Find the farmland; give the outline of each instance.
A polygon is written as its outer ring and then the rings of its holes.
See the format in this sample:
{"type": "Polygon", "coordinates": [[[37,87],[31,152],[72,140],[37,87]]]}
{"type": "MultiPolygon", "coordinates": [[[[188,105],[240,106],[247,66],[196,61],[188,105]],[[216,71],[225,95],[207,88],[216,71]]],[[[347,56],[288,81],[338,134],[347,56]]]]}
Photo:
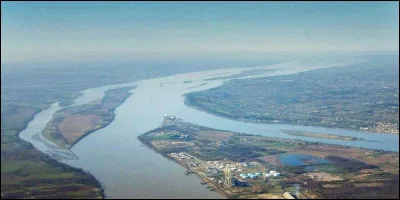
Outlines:
{"type": "Polygon", "coordinates": [[[128,87],[124,88],[120,88],[111,90],[105,92],[105,97],[101,100],[95,100],[86,104],[77,106],[68,107],[56,112],[51,121],[49,121],[44,130],[43,135],[50,140],[57,144],[61,147],[68,148],[72,147],[76,142],[92,132],[108,125],[115,117],[114,111],[118,105],[122,104],[130,95],[129,91],[134,87],[128,87]]]}

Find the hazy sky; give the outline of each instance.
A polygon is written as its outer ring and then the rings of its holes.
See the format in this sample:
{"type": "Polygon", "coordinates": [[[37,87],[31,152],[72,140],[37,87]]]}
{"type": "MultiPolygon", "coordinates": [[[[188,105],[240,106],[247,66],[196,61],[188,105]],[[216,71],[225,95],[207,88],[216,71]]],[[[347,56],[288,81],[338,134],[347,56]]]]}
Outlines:
{"type": "Polygon", "coordinates": [[[368,51],[399,50],[399,2],[393,2],[1,2],[1,62],[69,61],[74,60],[98,60],[115,57],[150,57],[155,54],[170,55],[195,55],[238,52],[266,52],[293,51],[297,52],[318,51],[368,51]]]}

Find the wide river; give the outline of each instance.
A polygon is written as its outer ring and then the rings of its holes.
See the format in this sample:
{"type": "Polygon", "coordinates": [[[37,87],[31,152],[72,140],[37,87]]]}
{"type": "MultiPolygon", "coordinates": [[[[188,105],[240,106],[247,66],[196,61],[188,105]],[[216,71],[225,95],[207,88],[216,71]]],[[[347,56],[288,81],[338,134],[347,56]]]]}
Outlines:
{"type": "Polygon", "coordinates": [[[399,147],[399,135],[390,134],[366,133],[352,130],[280,124],[259,124],[230,120],[216,116],[185,106],[183,94],[190,92],[209,89],[220,86],[224,80],[203,80],[215,77],[228,76],[240,73],[247,70],[266,70],[255,75],[247,73],[243,78],[263,77],[296,73],[314,69],[338,66],[343,66],[360,61],[349,60],[336,63],[320,63],[300,64],[295,62],[283,63],[273,65],[248,68],[236,68],[189,73],[122,84],[86,89],[75,101],[75,105],[82,104],[104,96],[104,92],[110,89],[128,86],[138,86],[132,90],[132,95],[121,105],[116,110],[116,116],[113,122],[104,128],[94,132],[80,141],[70,150],[60,149],[50,142],[42,137],[41,133],[46,124],[50,120],[53,113],[62,108],[56,102],[48,109],[38,113],[25,129],[19,134],[21,138],[31,143],[39,150],[69,165],[81,168],[93,174],[104,186],[106,198],[224,198],[218,193],[209,191],[205,186],[200,184],[200,179],[194,175],[184,176],[185,169],[177,164],[164,158],[141,144],[137,137],[141,134],[153,129],[160,125],[164,115],[174,115],[188,122],[213,128],[266,136],[298,139],[369,148],[398,151],[399,147]],[[333,140],[286,135],[280,129],[301,130],[320,133],[327,133],[362,138],[365,140],[355,141],[333,140]]]}

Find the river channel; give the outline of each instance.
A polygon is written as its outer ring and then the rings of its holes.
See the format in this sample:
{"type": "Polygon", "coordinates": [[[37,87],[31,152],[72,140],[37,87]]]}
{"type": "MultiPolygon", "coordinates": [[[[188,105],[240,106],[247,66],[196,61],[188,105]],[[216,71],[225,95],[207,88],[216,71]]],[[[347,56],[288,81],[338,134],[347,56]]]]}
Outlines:
{"type": "Polygon", "coordinates": [[[192,123],[213,128],[266,136],[298,139],[359,147],[396,151],[399,149],[399,136],[392,134],[366,133],[352,130],[329,128],[280,124],[258,124],[231,120],[212,115],[186,106],[184,102],[184,94],[196,91],[204,90],[220,86],[226,80],[210,79],[214,77],[229,76],[248,70],[265,70],[265,72],[247,75],[240,78],[248,78],[272,76],[290,74],[314,69],[346,65],[353,61],[342,61],[338,63],[313,64],[300,66],[295,63],[282,63],[274,65],[246,68],[237,68],[205,71],[181,74],[166,77],[150,79],[130,83],[93,88],[82,91],[82,95],[75,100],[75,105],[79,105],[104,96],[104,92],[110,89],[128,86],[138,86],[131,90],[132,94],[124,103],[117,107],[114,121],[104,128],[94,132],[80,141],[70,150],[61,149],[44,138],[40,134],[54,112],[62,108],[56,102],[48,109],[38,113],[25,129],[19,134],[21,138],[31,143],[39,150],[69,165],[81,168],[93,174],[104,186],[106,198],[225,198],[216,192],[209,191],[205,186],[200,184],[200,179],[194,175],[184,175],[184,168],[149,149],[141,144],[137,137],[141,134],[153,129],[160,125],[165,115],[173,115],[192,123]],[[282,129],[305,131],[357,137],[365,140],[347,141],[305,137],[283,134],[282,129]]]}

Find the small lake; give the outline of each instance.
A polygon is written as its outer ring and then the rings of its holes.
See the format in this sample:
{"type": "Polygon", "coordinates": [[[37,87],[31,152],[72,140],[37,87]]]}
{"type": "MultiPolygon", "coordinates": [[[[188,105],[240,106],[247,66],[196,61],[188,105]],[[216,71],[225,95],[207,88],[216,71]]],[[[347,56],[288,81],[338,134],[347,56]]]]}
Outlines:
{"type": "Polygon", "coordinates": [[[321,158],[310,155],[300,154],[290,153],[286,153],[288,154],[283,154],[277,155],[277,157],[280,163],[284,166],[303,166],[312,165],[329,164],[330,162],[321,158]]]}

